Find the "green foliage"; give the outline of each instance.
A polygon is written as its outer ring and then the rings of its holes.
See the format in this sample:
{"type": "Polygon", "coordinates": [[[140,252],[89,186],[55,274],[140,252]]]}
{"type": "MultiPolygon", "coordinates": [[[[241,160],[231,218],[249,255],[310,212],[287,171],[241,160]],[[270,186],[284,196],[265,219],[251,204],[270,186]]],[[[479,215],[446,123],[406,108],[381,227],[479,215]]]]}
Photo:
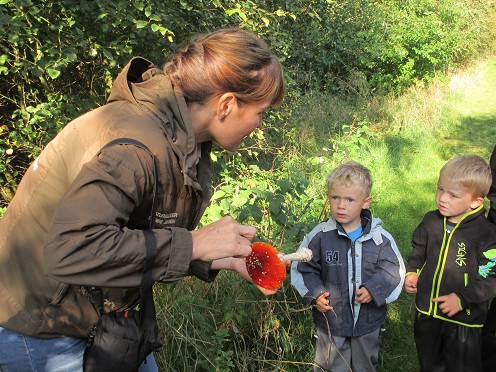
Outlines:
{"type": "Polygon", "coordinates": [[[202,220],[203,225],[217,220],[224,215],[231,215],[241,223],[250,224],[259,227],[259,237],[270,241],[279,246],[286,241],[293,243],[302,238],[308,231],[303,219],[311,201],[304,192],[309,182],[293,167],[287,166],[275,169],[264,170],[256,165],[245,166],[242,161],[242,155],[238,154],[225,154],[224,162],[218,162],[220,183],[216,188],[211,204],[202,220]]]}
{"type": "MultiPolygon", "coordinates": [[[[486,16],[481,16],[487,3],[479,1],[455,2],[427,0],[417,1],[410,1],[390,0],[380,4],[383,26],[384,38],[382,42],[371,44],[375,48],[380,47],[371,54],[372,58],[370,66],[377,70],[371,77],[372,84],[388,88],[400,88],[408,86],[416,79],[430,78],[434,77],[436,72],[442,72],[475,55],[480,48],[483,40],[479,35],[486,34],[487,20],[486,16]]],[[[375,37],[379,34],[374,32],[375,37]]]]}
{"type": "Polygon", "coordinates": [[[313,334],[312,322],[309,316],[309,309],[301,306],[296,294],[286,282],[278,294],[269,298],[264,297],[259,291],[236,275],[228,272],[222,272],[214,283],[208,284],[195,280],[184,280],[168,287],[156,286],[157,310],[162,338],[164,345],[163,351],[156,354],[161,370],[235,371],[250,371],[277,370],[298,371],[302,365],[311,365],[306,360],[311,360],[312,354],[309,344],[313,334]]]}
{"type": "MultiPolygon", "coordinates": [[[[68,121],[105,102],[114,77],[131,56],[142,55],[160,66],[177,46],[194,35],[221,27],[237,26],[254,31],[262,37],[281,59],[286,73],[287,97],[280,110],[267,112],[263,131],[256,131],[235,154],[216,149],[212,155],[216,174],[214,198],[201,223],[206,224],[228,213],[241,222],[258,227],[258,238],[270,241],[281,251],[293,252],[306,232],[325,216],[325,175],[337,164],[353,158],[371,167],[375,179],[373,207],[399,242],[405,255],[408,248],[408,233],[429,204],[433,170],[426,172],[426,164],[436,165],[475,134],[471,133],[443,142],[443,154],[432,154],[430,138],[439,125],[440,112],[447,113],[441,102],[414,95],[426,81],[475,57],[486,45],[496,2],[484,0],[380,0],[302,0],[286,1],[186,0],[174,1],[140,0],[94,1],[0,0],[0,25],[5,31],[0,36],[0,217],[29,163],[68,121]],[[398,213],[398,205],[410,204],[398,213]]],[[[163,370],[241,371],[264,370],[298,371],[311,366],[313,328],[309,310],[304,308],[287,281],[274,297],[266,298],[239,277],[223,272],[213,285],[190,280],[157,289],[158,310],[164,348],[156,355],[163,370]]],[[[385,370],[413,370],[411,326],[405,319],[412,315],[411,299],[404,297],[390,309],[381,367],[385,370]]]]}
{"type": "Polygon", "coordinates": [[[284,134],[291,131],[291,124],[283,124],[293,117],[302,93],[310,89],[347,93],[365,98],[378,89],[397,90],[408,86],[418,79],[431,78],[438,71],[443,71],[475,55],[484,43],[490,15],[494,13],[494,4],[482,0],[444,1],[425,0],[419,1],[388,0],[379,2],[367,0],[286,1],[184,0],[170,3],[155,0],[83,1],[66,0],[62,1],[2,0],[0,4],[0,26],[10,31],[0,34],[0,127],[0,151],[3,155],[0,165],[3,205],[9,201],[25,168],[67,121],[104,102],[116,73],[134,55],[142,55],[160,65],[177,46],[195,34],[221,27],[238,26],[257,32],[279,56],[286,70],[288,93],[284,115],[278,117],[268,146],[289,138],[284,134]]]}
{"type": "Polygon", "coordinates": [[[133,55],[142,55],[161,64],[174,46],[174,41],[181,42],[193,34],[211,28],[216,21],[205,15],[211,14],[198,9],[191,11],[191,6],[185,0],[174,6],[166,6],[161,2],[151,0],[137,1],[57,1],[5,0],[0,3],[0,27],[10,31],[0,34],[0,92],[0,151],[7,155],[0,163],[0,181],[3,185],[2,191],[3,205],[10,200],[22,173],[33,159],[66,122],[103,103],[117,72],[133,55]],[[203,24],[203,28],[182,30],[184,24],[203,24]],[[176,37],[171,28],[177,31],[182,38],[176,37]]]}

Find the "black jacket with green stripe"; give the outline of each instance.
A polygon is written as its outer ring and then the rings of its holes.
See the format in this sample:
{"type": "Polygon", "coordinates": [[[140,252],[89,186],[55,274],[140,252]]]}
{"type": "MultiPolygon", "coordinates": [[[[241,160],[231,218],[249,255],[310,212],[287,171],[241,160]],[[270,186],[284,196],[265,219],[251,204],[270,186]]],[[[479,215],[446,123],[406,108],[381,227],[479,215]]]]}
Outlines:
{"type": "Polygon", "coordinates": [[[419,275],[417,286],[416,307],[419,312],[437,318],[470,327],[482,327],[487,312],[489,300],[496,295],[496,277],[489,275],[485,277],[479,274],[479,269],[489,262],[483,253],[496,248],[496,228],[485,217],[485,211],[482,206],[477,209],[464,215],[450,233],[445,232],[447,219],[437,210],[428,212],[413,234],[412,243],[413,249],[409,257],[407,267],[407,273],[415,273],[419,275]],[[439,303],[433,302],[433,298],[454,293],[460,298],[460,306],[464,309],[450,318],[439,309],[439,303]]]}

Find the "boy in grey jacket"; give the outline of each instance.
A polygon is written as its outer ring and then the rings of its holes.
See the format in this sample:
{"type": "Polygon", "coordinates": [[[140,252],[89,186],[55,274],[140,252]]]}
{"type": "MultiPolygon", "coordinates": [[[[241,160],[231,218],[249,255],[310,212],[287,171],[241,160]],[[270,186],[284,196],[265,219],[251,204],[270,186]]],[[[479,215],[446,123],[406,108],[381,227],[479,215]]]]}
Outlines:
{"type": "Polygon", "coordinates": [[[372,178],[368,169],[355,161],[351,161],[336,168],[327,176],[328,194],[331,216],[328,220],[317,225],[304,239],[300,246],[312,249],[313,257],[309,262],[293,262],[291,269],[291,283],[301,295],[305,303],[313,307],[313,318],[318,338],[315,348],[314,371],[374,371],[378,359],[380,326],[384,323],[386,315],[386,304],[397,299],[402,289],[405,270],[404,262],[392,236],[381,227],[381,220],[373,217],[368,208],[372,200],[370,193],[372,185],[372,178]]]}

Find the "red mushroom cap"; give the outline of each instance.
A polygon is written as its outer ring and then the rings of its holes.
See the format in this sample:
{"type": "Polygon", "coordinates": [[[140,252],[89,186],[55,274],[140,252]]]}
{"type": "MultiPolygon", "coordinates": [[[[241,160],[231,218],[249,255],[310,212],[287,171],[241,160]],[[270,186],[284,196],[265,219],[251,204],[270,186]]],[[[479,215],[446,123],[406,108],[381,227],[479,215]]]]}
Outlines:
{"type": "Polygon", "coordinates": [[[281,287],[286,276],[286,268],[284,264],[278,256],[278,252],[270,243],[256,242],[252,244],[252,252],[246,259],[246,266],[249,274],[254,283],[266,289],[275,290],[281,287]]]}

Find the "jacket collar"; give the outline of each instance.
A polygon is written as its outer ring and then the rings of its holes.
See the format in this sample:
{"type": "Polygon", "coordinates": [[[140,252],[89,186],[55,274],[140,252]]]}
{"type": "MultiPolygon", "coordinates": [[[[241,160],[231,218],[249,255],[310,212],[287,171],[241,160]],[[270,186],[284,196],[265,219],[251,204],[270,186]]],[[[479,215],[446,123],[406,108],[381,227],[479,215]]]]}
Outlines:
{"type": "MultiPolygon", "coordinates": [[[[165,136],[179,159],[184,178],[185,185],[198,187],[197,165],[203,153],[204,157],[210,152],[211,143],[197,144],[187,106],[184,98],[173,86],[169,78],[151,62],[141,57],[135,57],[125,66],[115,80],[107,103],[124,100],[135,104],[160,126],[165,136]]],[[[209,162],[209,158],[203,160],[209,162]]]]}
{"type": "MultiPolygon", "coordinates": [[[[379,218],[374,218],[370,210],[365,208],[361,213],[361,220],[363,232],[363,235],[366,235],[377,230],[380,230],[382,222],[379,218]]],[[[337,222],[333,216],[329,216],[331,217],[325,222],[323,226],[322,231],[343,230],[339,222],[337,222]]]]}
{"type": "MultiPolygon", "coordinates": [[[[482,215],[485,219],[485,215],[486,211],[483,205],[480,205],[479,207],[474,210],[471,211],[462,216],[456,225],[458,227],[464,227],[471,224],[474,220],[478,219],[482,215]]],[[[448,219],[444,216],[437,209],[437,215],[443,220],[445,224],[448,222],[448,219]]]]}

